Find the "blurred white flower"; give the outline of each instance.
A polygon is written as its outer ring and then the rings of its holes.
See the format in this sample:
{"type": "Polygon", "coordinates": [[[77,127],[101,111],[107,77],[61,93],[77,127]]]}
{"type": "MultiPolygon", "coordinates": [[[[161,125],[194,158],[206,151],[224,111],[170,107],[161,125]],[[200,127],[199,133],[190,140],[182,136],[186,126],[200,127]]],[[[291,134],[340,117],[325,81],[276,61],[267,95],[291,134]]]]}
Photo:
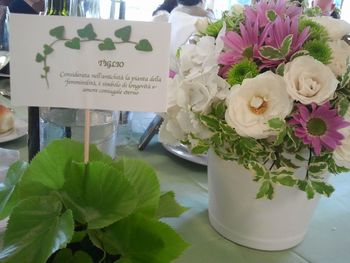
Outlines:
{"type": "Polygon", "coordinates": [[[321,16],[317,17],[311,17],[309,18],[320,24],[325,27],[331,40],[337,40],[341,39],[344,35],[346,35],[350,33],[350,24],[345,21],[346,20],[336,19],[330,16],[321,16]]]}
{"type": "Polygon", "coordinates": [[[232,87],[229,95],[226,101],[227,107],[225,118],[227,123],[233,128],[235,128],[238,134],[245,137],[252,137],[257,139],[266,138],[277,133],[275,131],[271,130],[267,123],[270,119],[277,118],[284,119],[291,111],[293,106],[293,102],[286,90],[286,83],[282,77],[269,71],[268,71],[250,79],[245,79],[241,85],[237,85],[232,87]]]}
{"type": "Polygon", "coordinates": [[[206,18],[200,18],[196,21],[195,26],[196,30],[200,33],[204,34],[205,33],[207,28],[209,24],[209,18],[205,17],[206,18]]]}
{"type": "Polygon", "coordinates": [[[226,26],[224,25],[216,39],[210,36],[205,36],[199,39],[199,41],[195,44],[187,44],[181,47],[179,58],[179,74],[182,75],[187,79],[191,79],[211,71],[214,69],[218,72],[219,67],[218,64],[218,57],[224,46],[223,40],[220,38],[225,34],[226,26]]]}
{"type": "Polygon", "coordinates": [[[284,78],[287,84],[287,91],[293,99],[299,101],[304,104],[310,104],[313,102],[320,105],[333,98],[335,91],[337,87],[338,81],[330,68],[319,61],[310,56],[301,56],[294,59],[293,61],[286,64],[284,74],[284,78]]]}
{"type": "Polygon", "coordinates": [[[346,61],[347,63],[347,59],[350,59],[350,45],[349,45],[343,40],[339,40],[335,41],[332,41],[328,43],[330,47],[332,50],[332,60],[330,64],[328,65],[334,74],[338,76],[342,76],[346,71],[347,67],[346,61]]]}
{"type": "Polygon", "coordinates": [[[239,15],[243,14],[244,8],[244,6],[239,4],[233,4],[229,12],[230,15],[239,15]]]}
{"type": "Polygon", "coordinates": [[[333,153],[333,157],[337,165],[345,167],[349,169],[350,169],[350,135],[343,140],[341,145],[340,145],[335,149],[333,153]]]}
{"type": "MultiPolygon", "coordinates": [[[[221,78],[217,74],[216,70],[212,70],[212,71],[205,74],[200,75],[197,77],[189,80],[185,79],[178,87],[177,96],[177,103],[180,107],[191,110],[194,112],[203,113],[209,113],[210,109],[212,103],[217,96],[218,90],[218,84],[222,85],[221,78]]],[[[221,88],[228,91],[229,85],[221,88]]]]}

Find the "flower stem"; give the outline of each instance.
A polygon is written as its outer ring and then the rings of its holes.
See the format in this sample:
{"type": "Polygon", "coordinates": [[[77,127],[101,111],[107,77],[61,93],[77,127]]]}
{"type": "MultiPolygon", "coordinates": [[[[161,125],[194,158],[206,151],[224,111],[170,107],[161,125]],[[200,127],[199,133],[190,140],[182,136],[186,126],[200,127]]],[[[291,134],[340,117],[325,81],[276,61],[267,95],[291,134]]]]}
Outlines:
{"type": "Polygon", "coordinates": [[[309,156],[307,169],[305,178],[307,179],[305,180],[309,180],[309,166],[311,162],[312,155],[312,151],[310,147],[309,149],[309,156]]]}

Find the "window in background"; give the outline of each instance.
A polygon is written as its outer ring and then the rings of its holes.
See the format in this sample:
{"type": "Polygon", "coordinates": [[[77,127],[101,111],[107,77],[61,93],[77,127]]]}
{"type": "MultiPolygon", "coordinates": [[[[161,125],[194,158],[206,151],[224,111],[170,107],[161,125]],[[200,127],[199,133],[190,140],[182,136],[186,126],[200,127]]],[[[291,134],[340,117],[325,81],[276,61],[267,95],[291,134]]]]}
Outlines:
{"type": "Polygon", "coordinates": [[[350,0],[343,0],[343,3],[341,13],[341,18],[345,20],[350,23],[350,0]]]}

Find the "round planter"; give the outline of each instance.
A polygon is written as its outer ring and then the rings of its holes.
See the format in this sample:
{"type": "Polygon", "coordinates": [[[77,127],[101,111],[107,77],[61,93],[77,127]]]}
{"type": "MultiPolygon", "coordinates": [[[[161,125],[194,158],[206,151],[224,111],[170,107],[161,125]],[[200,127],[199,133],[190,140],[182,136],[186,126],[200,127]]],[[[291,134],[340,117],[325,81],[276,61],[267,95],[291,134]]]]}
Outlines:
{"type": "MultiPolygon", "coordinates": [[[[305,193],[294,188],[279,186],[275,188],[274,200],[256,199],[256,194],[260,184],[253,181],[253,174],[249,171],[235,162],[222,160],[211,150],[208,155],[208,177],[209,199],[209,220],[214,229],[226,238],[234,242],[251,248],[270,251],[287,249],[296,245],[302,241],[305,235],[310,220],[319,200],[320,196],[318,194],[313,200],[308,200],[305,193]]],[[[299,169],[300,176],[305,176],[305,169],[299,169]]]]}

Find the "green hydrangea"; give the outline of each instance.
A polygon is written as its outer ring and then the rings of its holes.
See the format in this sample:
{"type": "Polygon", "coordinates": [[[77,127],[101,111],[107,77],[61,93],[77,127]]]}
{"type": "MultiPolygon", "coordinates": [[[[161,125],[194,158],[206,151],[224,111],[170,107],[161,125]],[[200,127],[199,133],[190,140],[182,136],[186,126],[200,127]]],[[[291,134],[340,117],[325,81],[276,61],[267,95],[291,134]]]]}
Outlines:
{"type": "Polygon", "coordinates": [[[259,71],[258,67],[256,63],[248,59],[245,59],[232,66],[231,68],[228,72],[227,82],[232,86],[232,85],[241,84],[245,78],[252,78],[258,75],[259,71]]]}
{"type": "Polygon", "coordinates": [[[304,18],[303,18],[299,20],[299,32],[303,31],[306,27],[309,27],[310,29],[310,35],[308,39],[311,40],[325,40],[329,38],[326,28],[320,24],[310,19],[304,18]]]}
{"type": "Polygon", "coordinates": [[[332,56],[332,51],[328,43],[322,40],[312,40],[307,42],[306,42],[303,47],[303,48],[309,52],[309,55],[316,59],[320,61],[324,64],[328,64],[331,62],[332,56]]]}

